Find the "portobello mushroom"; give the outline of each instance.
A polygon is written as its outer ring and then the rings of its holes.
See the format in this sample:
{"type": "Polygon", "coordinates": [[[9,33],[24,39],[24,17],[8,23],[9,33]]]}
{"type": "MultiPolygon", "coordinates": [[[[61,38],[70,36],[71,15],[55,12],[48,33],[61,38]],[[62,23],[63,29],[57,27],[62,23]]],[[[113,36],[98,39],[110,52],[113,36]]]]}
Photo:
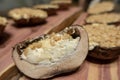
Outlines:
{"type": "Polygon", "coordinates": [[[21,7],[23,8],[17,8],[13,9],[8,12],[8,16],[12,18],[15,22],[15,24],[22,26],[27,26],[30,25],[28,26],[39,24],[41,24],[46,22],[46,17],[47,19],[48,15],[46,11],[34,9],[26,7],[21,7]]]}
{"type": "Polygon", "coordinates": [[[68,10],[71,5],[72,1],[73,0],[51,0],[50,4],[59,5],[59,9],[57,10],[68,10]]]}
{"type": "Polygon", "coordinates": [[[104,63],[108,63],[112,62],[118,58],[120,53],[120,28],[119,26],[104,24],[92,23],[94,24],[88,24],[83,26],[86,30],[88,34],[89,38],[89,49],[88,58],[90,61],[93,60],[97,62],[104,63]]]}
{"type": "Polygon", "coordinates": [[[50,33],[46,35],[43,35],[39,37],[28,40],[26,40],[15,45],[14,49],[13,47],[13,52],[12,56],[15,63],[19,70],[27,76],[34,79],[44,79],[52,77],[59,74],[73,71],[80,67],[81,63],[82,64],[86,57],[88,52],[88,37],[86,31],[81,27],[77,25],[73,25],[73,26],[68,27],[63,30],[56,33],[50,33]]]}
{"type": "Polygon", "coordinates": [[[56,15],[57,13],[58,8],[59,10],[59,5],[51,4],[38,4],[40,5],[36,5],[32,8],[39,9],[43,10],[47,12],[48,16],[56,15]]]}

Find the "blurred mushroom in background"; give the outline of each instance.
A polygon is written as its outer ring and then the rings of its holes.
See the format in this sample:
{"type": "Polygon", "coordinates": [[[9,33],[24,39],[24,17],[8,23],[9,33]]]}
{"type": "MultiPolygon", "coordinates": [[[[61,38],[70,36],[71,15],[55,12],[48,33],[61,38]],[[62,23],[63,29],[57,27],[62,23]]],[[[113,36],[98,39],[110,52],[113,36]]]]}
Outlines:
{"type": "Polygon", "coordinates": [[[7,16],[7,12],[12,9],[22,7],[30,7],[34,5],[39,4],[49,3],[50,0],[0,0],[0,15],[3,16],[7,16]]]}
{"type": "Polygon", "coordinates": [[[91,6],[99,2],[106,1],[110,1],[114,3],[114,11],[116,12],[120,12],[120,0],[89,0],[91,1],[90,6],[91,6]]]}

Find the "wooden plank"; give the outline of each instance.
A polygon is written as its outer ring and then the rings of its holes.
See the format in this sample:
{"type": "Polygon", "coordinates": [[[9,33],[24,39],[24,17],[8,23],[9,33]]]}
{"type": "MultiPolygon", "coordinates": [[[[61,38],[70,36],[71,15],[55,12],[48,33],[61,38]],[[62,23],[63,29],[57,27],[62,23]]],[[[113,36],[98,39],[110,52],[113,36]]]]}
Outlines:
{"type": "Polygon", "coordinates": [[[75,24],[80,25],[84,25],[85,23],[86,18],[88,15],[88,13],[85,12],[81,13],[81,15],[75,20],[77,21],[74,21],[73,25],[77,25],[75,24]]]}
{"type": "Polygon", "coordinates": [[[4,73],[9,66],[9,65],[13,64],[12,58],[11,55],[12,51],[12,47],[17,43],[24,40],[25,39],[30,38],[44,34],[50,31],[52,28],[57,27],[63,28],[70,25],[80,14],[81,10],[81,8],[75,7],[71,7],[69,10],[65,11],[60,11],[56,14],[58,15],[52,16],[47,18],[47,23],[45,24],[35,26],[27,27],[17,27],[13,25],[12,26],[13,22],[11,20],[8,25],[9,26],[7,26],[5,31],[5,35],[8,34],[9,34],[9,39],[4,42],[4,43],[0,45],[0,74],[4,73]]]}

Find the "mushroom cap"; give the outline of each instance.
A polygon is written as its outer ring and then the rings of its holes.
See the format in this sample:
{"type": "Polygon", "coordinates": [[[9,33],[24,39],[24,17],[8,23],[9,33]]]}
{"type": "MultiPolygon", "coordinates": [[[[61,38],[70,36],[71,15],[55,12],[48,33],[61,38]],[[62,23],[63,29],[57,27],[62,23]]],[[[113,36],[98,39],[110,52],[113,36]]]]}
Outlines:
{"type": "Polygon", "coordinates": [[[76,26],[72,26],[72,28],[76,30],[76,33],[74,33],[80,36],[80,39],[75,50],[68,55],[65,56],[58,61],[55,62],[51,64],[36,64],[38,65],[32,64],[24,60],[21,60],[20,55],[18,49],[18,45],[22,43],[17,44],[14,48],[13,51],[13,59],[15,63],[19,70],[27,76],[35,79],[44,79],[49,78],[62,73],[69,72],[70,72],[78,68],[82,64],[86,57],[88,52],[88,37],[86,32],[82,27],[78,26],[74,25],[76,26]]]}

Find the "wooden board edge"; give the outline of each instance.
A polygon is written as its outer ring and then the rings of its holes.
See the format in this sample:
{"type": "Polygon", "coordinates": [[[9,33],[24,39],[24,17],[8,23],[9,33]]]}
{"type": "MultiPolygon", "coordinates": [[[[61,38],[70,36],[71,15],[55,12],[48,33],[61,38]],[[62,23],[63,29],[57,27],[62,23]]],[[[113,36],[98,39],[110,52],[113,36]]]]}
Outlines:
{"type": "Polygon", "coordinates": [[[0,73],[0,80],[2,80],[6,78],[7,75],[8,77],[8,75],[12,76],[12,75],[9,75],[14,71],[17,72],[17,69],[15,70],[16,67],[14,63],[13,63],[11,64],[0,73]]]}
{"type": "Polygon", "coordinates": [[[82,14],[82,9],[80,7],[80,9],[67,18],[63,21],[60,21],[62,22],[58,25],[55,25],[55,27],[45,32],[45,34],[53,32],[57,32],[65,28],[66,27],[71,26],[69,25],[73,25],[72,24],[80,15],[81,12],[82,14]]]}

